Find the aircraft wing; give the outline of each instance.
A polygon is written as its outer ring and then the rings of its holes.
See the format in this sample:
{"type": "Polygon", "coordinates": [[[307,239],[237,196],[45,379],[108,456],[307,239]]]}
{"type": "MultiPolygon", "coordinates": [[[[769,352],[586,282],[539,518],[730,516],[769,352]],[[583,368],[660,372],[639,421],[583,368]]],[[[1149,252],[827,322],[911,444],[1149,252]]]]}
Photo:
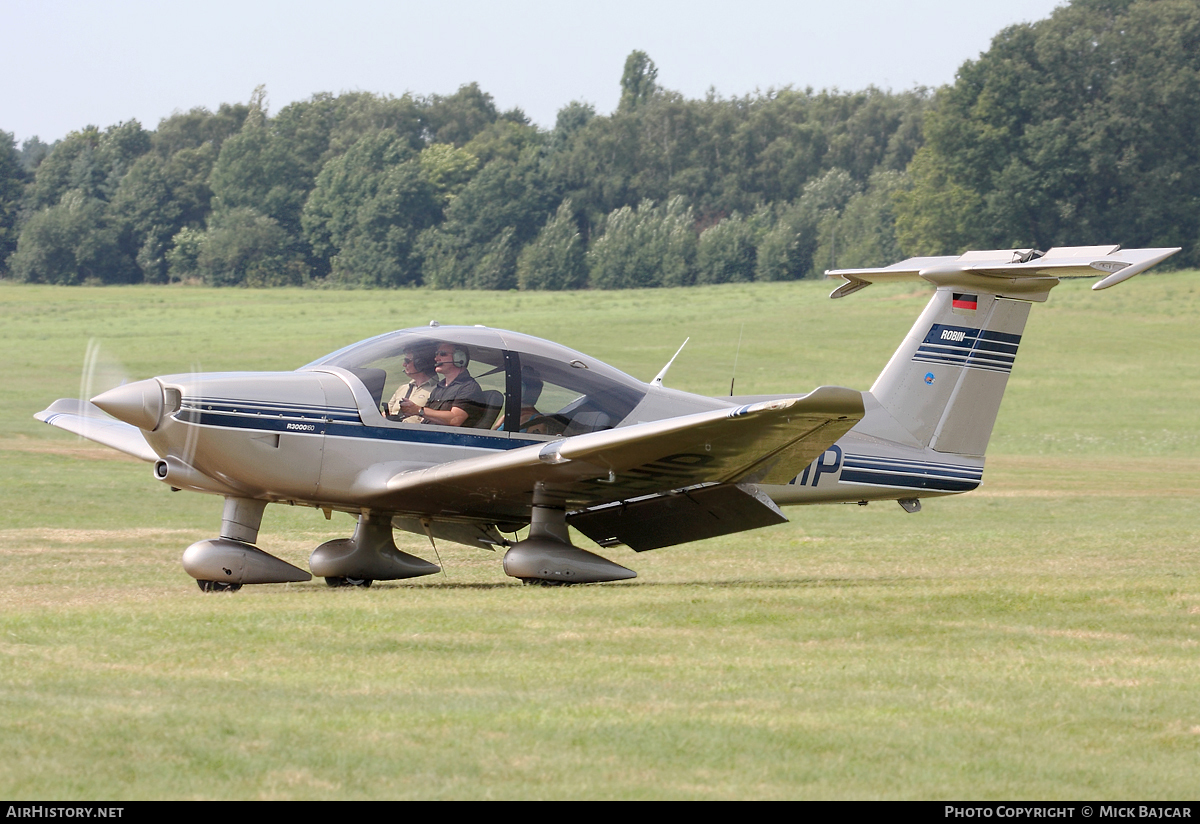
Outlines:
{"type": "Polygon", "coordinates": [[[155,462],[159,456],[151,449],[138,428],[112,418],[90,402],[69,398],[55,401],[45,410],[34,415],[36,419],[86,438],[148,462],[155,462]]]}
{"type": "Polygon", "coordinates": [[[706,484],[786,483],[863,418],[862,393],[841,387],[822,387],[805,396],[757,403],[639,424],[552,441],[489,456],[465,459],[432,467],[383,475],[374,467],[361,474],[356,492],[383,510],[444,518],[489,518],[498,521],[527,521],[534,485],[541,484],[547,495],[573,510],[706,484]]]}

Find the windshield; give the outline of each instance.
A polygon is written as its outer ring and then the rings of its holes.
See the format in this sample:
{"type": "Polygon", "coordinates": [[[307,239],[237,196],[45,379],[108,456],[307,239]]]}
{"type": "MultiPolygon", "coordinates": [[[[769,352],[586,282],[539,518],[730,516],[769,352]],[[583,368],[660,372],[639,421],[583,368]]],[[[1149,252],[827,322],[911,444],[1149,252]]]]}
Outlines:
{"type": "Polygon", "coordinates": [[[482,327],[423,327],[386,334],[345,348],[301,368],[341,367],[355,375],[363,384],[389,424],[450,426],[560,437],[613,428],[625,418],[646,393],[646,385],[601,362],[557,344],[523,335],[482,327]]]}

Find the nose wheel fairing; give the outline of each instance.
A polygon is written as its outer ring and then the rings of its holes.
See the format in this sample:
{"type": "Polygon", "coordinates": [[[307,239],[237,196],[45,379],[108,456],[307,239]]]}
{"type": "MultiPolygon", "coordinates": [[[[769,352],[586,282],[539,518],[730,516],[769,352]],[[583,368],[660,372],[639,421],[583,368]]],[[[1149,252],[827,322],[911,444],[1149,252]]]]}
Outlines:
{"type": "Polygon", "coordinates": [[[266,501],[228,496],[225,500],[220,538],[199,541],[186,548],[182,559],[185,571],[199,582],[203,591],[224,591],[246,584],[298,582],[311,581],[311,574],[260,549],[253,545],[257,538],[266,501]]]}
{"type": "MultiPolygon", "coordinates": [[[[248,543],[227,538],[199,540],[187,548],[183,556],[183,565],[186,572],[202,584],[217,584],[239,586],[243,584],[302,582],[311,580],[312,575],[248,543]]],[[[204,591],[215,591],[211,588],[204,591]]]]}

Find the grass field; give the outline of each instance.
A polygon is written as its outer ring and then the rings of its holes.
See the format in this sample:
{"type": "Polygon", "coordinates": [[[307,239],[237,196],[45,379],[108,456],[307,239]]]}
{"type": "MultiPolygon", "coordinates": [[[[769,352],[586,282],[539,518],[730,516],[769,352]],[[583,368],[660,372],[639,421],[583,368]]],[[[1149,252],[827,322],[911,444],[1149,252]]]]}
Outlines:
{"type": "MultiPolygon", "coordinates": [[[[430,321],[491,324],[558,340],[648,380],[690,334],[667,385],[708,394],[727,394],[737,351],[737,393],[803,391],[826,382],[867,389],[928,298],[922,290],[877,286],[843,301],[826,301],[829,284],[807,282],[631,292],[557,294],[0,287],[4,363],[0,429],[0,797],[35,799],[242,798],[748,798],[1197,799],[1200,757],[1200,273],[1144,276],[1103,294],[1069,282],[1033,311],[991,445],[983,489],[962,497],[931,500],[914,516],[894,505],[797,507],[782,526],[640,555],[619,548],[604,553],[640,573],[631,583],[561,589],[524,588],[504,575],[496,554],[439,544],[445,575],[354,590],[328,590],[323,583],[247,587],[237,594],[202,594],[178,564],[183,548],[220,527],[220,498],[168,491],[143,464],[39,423],[30,416],[56,398],[78,395],[87,341],[98,339],[109,373],[139,378],[194,369],[290,369],[365,336],[430,321]]],[[[351,532],[350,518],[272,506],[259,539],[264,548],[302,567],[315,544],[351,532]]],[[[425,541],[398,535],[402,549],[433,559],[425,541]]]]}

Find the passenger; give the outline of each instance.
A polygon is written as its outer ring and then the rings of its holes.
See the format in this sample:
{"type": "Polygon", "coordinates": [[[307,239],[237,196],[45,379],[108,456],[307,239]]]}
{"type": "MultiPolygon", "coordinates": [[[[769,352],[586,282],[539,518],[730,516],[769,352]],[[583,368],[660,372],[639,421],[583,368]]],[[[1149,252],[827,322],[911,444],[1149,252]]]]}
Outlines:
{"type": "Polygon", "coordinates": [[[414,344],[404,351],[403,368],[410,382],[399,387],[387,405],[387,414],[390,420],[400,420],[406,423],[421,423],[421,417],[417,414],[402,415],[402,401],[409,400],[417,408],[425,407],[433,390],[437,387],[438,383],[434,360],[435,343],[414,344]]]}
{"type": "MultiPolygon", "coordinates": [[[[550,429],[551,419],[543,415],[536,406],[545,385],[536,369],[526,366],[521,369],[521,399],[522,403],[519,414],[519,422],[518,431],[534,434],[551,434],[550,429]]],[[[497,424],[496,429],[503,429],[503,421],[497,424]]]]}
{"type": "Polygon", "coordinates": [[[469,353],[466,347],[447,343],[439,343],[434,355],[435,369],[443,382],[433,389],[426,405],[421,408],[407,400],[402,401],[400,408],[403,413],[419,415],[423,423],[472,427],[481,419],[486,410],[483,390],[467,370],[470,360],[469,353]]]}

